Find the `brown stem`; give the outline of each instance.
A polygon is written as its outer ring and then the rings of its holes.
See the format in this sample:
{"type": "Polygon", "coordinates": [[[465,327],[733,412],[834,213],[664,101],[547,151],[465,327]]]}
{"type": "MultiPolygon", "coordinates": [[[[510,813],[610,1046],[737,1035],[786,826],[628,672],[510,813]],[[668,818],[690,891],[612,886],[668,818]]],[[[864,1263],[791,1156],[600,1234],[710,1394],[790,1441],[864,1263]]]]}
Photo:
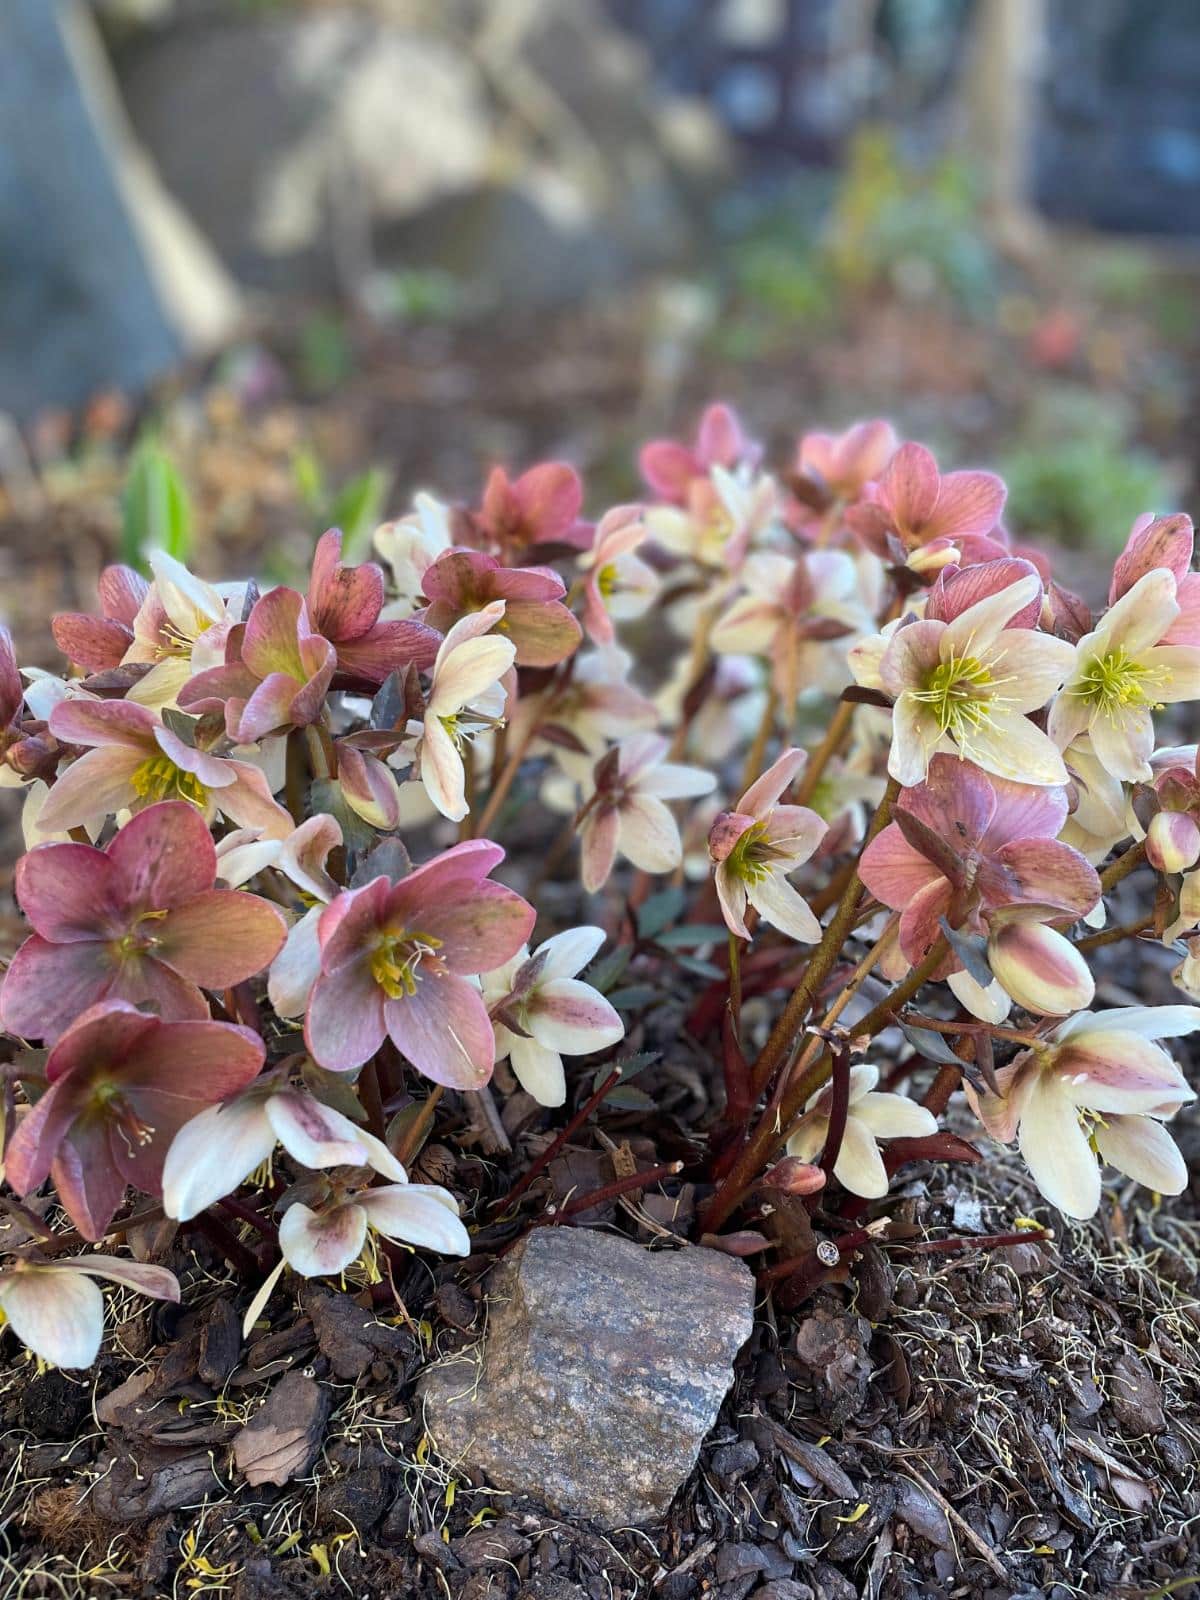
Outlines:
{"type": "Polygon", "coordinates": [[[370,1132],[376,1137],[382,1139],[386,1130],[386,1121],[377,1067],[375,1061],[371,1060],[365,1064],[357,1083],[360,1099],[367,1116],[367,1124],[370,1132]]]}
{"type": "Polygon", "coordinates": [[[1155,913],[1151,913],[1133,922],[1105,929],[1075,941],[1076,949],[1080,951],[1088,951],[1137,936],[1153,927],[1155,922],[1155,913]]]}
{"type": "Polygon", "coordinates": [[[791,803],[804,806],[809,803],[829,762],[838,752],[848,737],[855,708],[855,702],[841,700],[836,708],[821,742],[808,761],[798,783],[794,788],[791,803]]]}
{"type": "Polygon", "coordinates": [[[308,755],[304,729],[293,729],[287,734],[285,764],[285,803],[294,823],[299,826],[304,822],[306,815],[305,799],[308,774],[308,755]]]}
{"type": "Polygon", "coordinates": [[[401,1165],[407,1168],[420,1148],[422,1142],[433,1120],[436,1109],[444,1091],[442,1085],[434,1085],[431,1091],[408,1127],[401,1145],[394,1154],[401,1165]]]}
{"type": "Polygon", "coordinates": [[[740,788],[743,792],[755,782],[763,770],[765,755],[774,725],[780,699],[772,684],[768,689],[762,716],[744,766],[740,788]]]}
{"type": "MultiPolygon", "coordinates": [[[[863,886],[856,869],[847,883],[841,900],[810,959],[803,976],[772,1031],[753,1069],[752,1086],[756,1094],[761,1093],[790,1051],[821,986],[833,967],[855,923],[863,886]]],[[[887,823],[900,786],[894,778],[890,780],[864,840],[864,849],[887,823]]]]}
{"type": "Polygon", "coordinates": [[[527,752],[540,726],[540,717],[531,716],[521,738],[515,742],[496,781],[493,785],[487,801],[471,833],[473,837],[484,837],[492,825],[515,780],[527,752]]]}
{"type": "Polygon", "coordinates": [[[550,1213],[550,1221],[560,1222],[621,1195],[639,1191],[664,1178],[677,1175],[683,1168],[683,1161],[673,1161],[616,1179],[607,1185],[574,1198],[550,1213]]]}
{"type": "Polygon", "coordinates": [[[1146,841],[1142,840],[1132,846],[1108,866],[1100,875],[1101,890],[1106,893],[1143,863],[1146,857],[1146,841]]]}

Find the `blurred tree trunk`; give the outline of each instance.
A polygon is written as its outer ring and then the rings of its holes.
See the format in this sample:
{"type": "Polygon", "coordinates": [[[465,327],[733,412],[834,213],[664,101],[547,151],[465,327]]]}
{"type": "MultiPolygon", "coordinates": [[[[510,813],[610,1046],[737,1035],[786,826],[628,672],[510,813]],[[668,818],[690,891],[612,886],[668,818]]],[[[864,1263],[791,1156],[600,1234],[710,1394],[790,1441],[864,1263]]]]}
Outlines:
{"type": "Polygon", "coordinates": [[[984,183],[985,213],[999,245],[1023,256],[1038,250],[1044,226],[1032,203],[1033,155],[1039,113],[1038,105],[1045,30],[1045,0],[976,0],[960,90],[965,147],[984,183]]]}

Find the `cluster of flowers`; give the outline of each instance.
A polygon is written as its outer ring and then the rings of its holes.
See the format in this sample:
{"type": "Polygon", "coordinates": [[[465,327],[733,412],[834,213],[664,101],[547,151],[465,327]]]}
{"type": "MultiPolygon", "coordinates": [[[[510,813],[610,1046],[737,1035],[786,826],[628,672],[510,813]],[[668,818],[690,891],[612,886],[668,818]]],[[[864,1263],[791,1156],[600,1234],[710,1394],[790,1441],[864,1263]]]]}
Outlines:
{"type": "Polygon", "coordinates": [[[712,406],[692,445],[657,440],[641,451],[647,499],[585,522],[578,475],[553,462],[513,479],[497,468],[475,509],[418,496],[412,513],[377,530],[378,564],[345,565],[336,530],[319,540],[306,590],[208,585],[164,553],[151,556],[152,581],[119,566],[101,576],[101,615],[54,618],[67,676],[21,668],[0,632],[0,784],[24,791],[16,896],[31,929],[3,977],[7,1209],[32,1241],[0,1266],[0,1312],[40,1357],[68,1366],[94,1360],[103,1327],[97,1274],[160,1297],[180,1292],[164,1269],[69,1249],[108,1237],[132,1186],[183,1224],[211,1209],[276,1241],[279,1259],[254,1308],[283,1269],[379,1282],[398,1245],[468,1255],[471,1241],[448,1189],[409,1181],[405,1166],[443,1091],[481,1091],[499,1059],[543,1107],[567,1100],[564,1060],[616,1046],[625,1025],[585,973],[607,937],[600,925],[566,928],[530,950],[538,909],[494,877],[505,851],[493,840],[533,799],[566,815],[561,848],[578,841],[582,893],[601,896],[620,856],[629,862],[616,924],[658,873],[692,882],[728,925],[727,1124],[714,1142],[701,1225],[717,1232],[762,1182],[809,1195],[831,1176],[853,1197],[881,1199],[901,1156],[937,1133],[936,1107],[877,1088],[880,1067],[848,1061],[894,1024],[924,985],[954,1052],[973,1109],[996,1140],[1015,1140],[1045,1197],[1077,1218],[1098,1208],[1101,1160],[1160,1192],[1179,1192],[1187,1174],[1165,1124],[1193,1092],[1159,1040],[1200,1027],[1197,1006],[1090,1010],[1096,991],[1086,949],[1125,936],[1180,944],[1179,987],[1200,999],[1200,764],[1195,747],[1156,748],[1154,713],[1200,697],[1200,589],[1187,517],[1145,517],[1132,529],[1099,618],[1003,529],[1004,484],[988,472],[940,472],[930,452],[878,421],[801,439],[790,470],[773,477],[730,410],[712,406]],[[1130,927],[1104,930],[1106,892],[1143,865],[1153,906],[1130,927]],[[780,948],[802,972],[785,1007],[771,1009],[780,948]],[[46,1181],[75,1234],[47,1225],[46,1181]],[[741,1048],[756,1025],[768,1036],[752,1063],[741,1048]]]}

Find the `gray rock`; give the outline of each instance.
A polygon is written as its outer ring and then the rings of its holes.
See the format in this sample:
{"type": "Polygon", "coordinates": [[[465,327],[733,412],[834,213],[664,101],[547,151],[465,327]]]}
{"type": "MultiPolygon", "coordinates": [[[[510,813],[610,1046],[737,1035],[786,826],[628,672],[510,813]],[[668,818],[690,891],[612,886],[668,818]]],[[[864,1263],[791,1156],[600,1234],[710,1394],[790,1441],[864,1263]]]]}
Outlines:
{"type": "Polygon", "coordinates": [[[165,193],[128,132],[89,13],[75,0],[6,0],[0,7],[0,408],[25,419],[50,406],[77,407],[103,387],[138,392],[172,366],[187,350],[214,342],[228,333],[236,314],[236,299],[221,270],[165,193]]]}
{"type": "Polygon", "coordinates": [[[652,1253],[624,1237],[565,1227],[536,1229],[494,1270],[489,1286],[488,1332],[483,1343],[428,1370],[420,1384],[427,1429],[441,1453],[480,1473],[498,1488],[533,1495],[559,1509],[612,1525],[645,1523],[662,1516],[694,1462],[732,1380],[732,1361],[752,1329],[753,1276],[743,1261],[704,1248],[652,1253]]]}

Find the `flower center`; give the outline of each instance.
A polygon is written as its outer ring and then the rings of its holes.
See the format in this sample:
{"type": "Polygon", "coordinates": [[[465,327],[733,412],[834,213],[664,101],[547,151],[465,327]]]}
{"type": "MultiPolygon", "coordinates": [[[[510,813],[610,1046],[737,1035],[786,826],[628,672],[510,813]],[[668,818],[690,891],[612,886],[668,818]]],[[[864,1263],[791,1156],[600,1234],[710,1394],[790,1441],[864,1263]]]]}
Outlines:
{"type": "Polygon", "coordinates": [[[609,599],[615,593],[618,583],[618,575],[616,563],[608,563],[598,571],[596,579],[597,588],[602,598],[609,599]]]}
{"type": "Polygon", "coordinates": [[[939,663],[928,677],[925,688],[913,692],[913,698],[929,706],[942,734],[949,733],[957,739],[970,734],[988,719],[988,696],[984,691],[993,686],[994,681],[990,668],[975,657],[963,656],[939,663]]]}
{"type": "Polygon", "coordinates": [[[203,632],[213,625],[212,619],[197,611],[193,615],[190,633],[168,618],[160,626],[156,650],[157,659],[190,657],[193,645],[203,632]]]}
{"type": "Polygon", "coordinates": [[[1144,708],[1162,710],[1150,691],[1161,689],[1169,683],[1171,674],[1167,667],[1150,667],[1130,656],[1124,647],[1118,647],[1105,655],[1092,658],[1074,692],[1097,707],[1101,712],[1111,718],[1123,710],[1144,708]]]}
{"type": "Polygon", "coordinates": [[[102,1082],[96,1086],[94,1095],[96,1106],[107,1123],[115,1127],[123,1139],[131,1155],[152,1142],[155,1132],[154,1126],[143,1121],[126,1095],[116,1083],[102,1082]]]}
{"type": "Polygon", "coordinates": [[[734,875],[745,883],[757,884],[768,876],[770,863],[775,854],[767,837],[767,821],[759,820],[750,825],[739,838],[727,858],[728,864],[734,875]]]}
{"type": "Polygon", "coordinates": [[[180,799],[188,801],[202,809],[207,805],[208,791],[195,775],[179,767],[165,754],[160,753],[149,757],[135,769],[130,778],[131,785],[139,798],[152,802],[168,799],[180,799]]]}
{"type": "Polygon", "coordinates": [[[444,942],[432,936],[415,931],[383,934],[370,959],[370,971],[375,981],[390,998],[397,999],[414,996],[423,963],[428,970],[439,976],[445,972],[444,964],[436,954],[444,942]]]}

